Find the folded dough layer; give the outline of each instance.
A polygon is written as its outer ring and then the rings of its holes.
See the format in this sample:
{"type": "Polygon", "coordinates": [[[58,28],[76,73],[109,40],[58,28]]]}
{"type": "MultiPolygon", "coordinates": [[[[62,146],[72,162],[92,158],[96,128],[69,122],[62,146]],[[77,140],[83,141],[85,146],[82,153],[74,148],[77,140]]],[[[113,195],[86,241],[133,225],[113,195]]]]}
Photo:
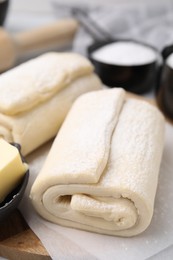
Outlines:
{"type": "Polygon", "coordinates": [[[157,108],[143,101],[132,99],[126,99],[125,92],[121,89],[110,89],[85,94],[79,97],[72,107],[55,140],[44,165],[41,171],[33,184],[30,195],[33,204],[38,213],[44,218],[52,222],[62,225],[105,234],[124,236],[132,236],[140,233],[146,229],[150,223],[153,214],[154,202],[157,186],[159,170],[163,148],[164,138],[164,121],[163,117],[157,108]]]}
{"type": "Polygon", "coordinates": [[[74,53],[51,53],[47,53],[26,62],[2,74],[0,78],[0,112],[1,112],[7,115],[15,115],[22,112],[26,111],[32,108],[54,96],[58,92],[63,89],[70,84],[75,80],[81,77],[93,73],[93,67],[89,61],[81,55],[74,53]]]}
{"type": "Polygon", "coordinates": [[[99,78],[92,72],[93,68],[89,61],[80,55],[71,53],[49,53],[41,56],[17,67],[14,69],[3,74],[0,78],[0,137],[4,138],[9,142],[18,142],[22,147],[22,153],[25,155],[31,152],[46,141],[55,136],[67,113],[75,99],[83,93],[102,88],[99,78]]]}

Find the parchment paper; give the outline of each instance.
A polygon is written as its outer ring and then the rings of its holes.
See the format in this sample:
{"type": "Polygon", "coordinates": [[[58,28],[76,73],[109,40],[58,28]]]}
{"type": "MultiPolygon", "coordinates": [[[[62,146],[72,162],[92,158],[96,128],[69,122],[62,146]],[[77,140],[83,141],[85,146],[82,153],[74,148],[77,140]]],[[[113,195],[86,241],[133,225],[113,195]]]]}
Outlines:
{"type": "MultiPolygon", "coordinates": [[[[30,178],[26,193],[20,205],[20,210],[31,228],[40,239],[52,258],[55,259],[100,259],[105,260],[110,259],[127,260],[135,260],[151,258],[152,259],[158,259],[158,253],[167,248],[168,247],[168,253],[171,252],[173,243],[173,208],[172,204],[173,196],[173,126],[167,123],[166,127],[165,146],[160,170],[159,183],[156,196],[154,215],[151,223],[147,230],[138,236],[130,238],[125,238],[106,236],[68,228],[49,223],[37,215],[32,207],[30,200],[28,196],[31,186],[42,166],[51,145],[51,142],[42,147],[27,158],[30,166],[30,178]]],[[[165,250],[163,254],[165,257],[167,251],[165,250]]]]}

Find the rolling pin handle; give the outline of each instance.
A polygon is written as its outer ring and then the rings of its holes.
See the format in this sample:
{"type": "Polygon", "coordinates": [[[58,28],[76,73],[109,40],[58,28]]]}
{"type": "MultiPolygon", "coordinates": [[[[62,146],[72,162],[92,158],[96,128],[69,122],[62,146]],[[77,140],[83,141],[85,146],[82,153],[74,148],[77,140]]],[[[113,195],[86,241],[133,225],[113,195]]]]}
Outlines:
{"type": "Polygon", "coordinates": [[[74,19],[62,19],[64,20],[59,20],[51,24],[38,28],[28,31],[15,34],[13,38],[16,46],[17,52],[17,56],[19,57],[34,53],[35,52],[45,51],[48,49],[59,49],[71,45],[74,38],[74,36],[78,28],[78,24],[76,20],[74,19]]]}

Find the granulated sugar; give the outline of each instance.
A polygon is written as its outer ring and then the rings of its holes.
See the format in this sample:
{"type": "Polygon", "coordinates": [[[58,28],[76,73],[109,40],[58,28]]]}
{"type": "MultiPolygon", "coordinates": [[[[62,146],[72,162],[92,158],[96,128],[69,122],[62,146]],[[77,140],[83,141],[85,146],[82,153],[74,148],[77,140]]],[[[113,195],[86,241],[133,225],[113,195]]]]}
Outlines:
{"type": "Polygon", "coordinates": [[[155,61],[156,61],[157,57],[156,56],[156,52],[152,48],[133,42],[127,41],[119,41],[121,42],[117,42],[111,43],[102,47],[98,49],[92,53],[92,58],[96,60],[107,64],[118,65],[130,66],[135,65],[142,65],[151,63],[155,61]]]}
{"type": "Polygon", "coordinates": [[[169,67],[173,69],[173,53],[169,55],[166,61],[166,63],[169,67]]]}

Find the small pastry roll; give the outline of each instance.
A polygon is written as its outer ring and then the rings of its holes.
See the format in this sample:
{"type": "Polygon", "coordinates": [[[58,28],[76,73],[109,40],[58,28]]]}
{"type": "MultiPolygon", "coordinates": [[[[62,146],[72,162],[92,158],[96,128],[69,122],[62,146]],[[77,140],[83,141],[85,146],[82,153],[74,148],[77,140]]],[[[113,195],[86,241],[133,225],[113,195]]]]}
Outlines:
{"type": "Polygon", "coordinates": [[[101,89],[101,83],[98,77],[93,72],[93,67],[89,61],[80,55],[73,53],[47,53],[29,61],[5,73],[0,76],[0,137],[2,137],[9,142],[16,142],[21,145],[23,155],[28,154],[51,138],[55,136],[67,113],[75,99],[83,93],[94,90],[101,89]]]}
{"type": "Polygon", "coordinates": [[[76,100],[66,118],[54,142],[43,167],[36,179],[32,187],[30,195],[33,205],[38,213],[44,218],[52,222],[62,225],[99,233],[120,236],[133,236],[138,234],[145,230],[149,225],[152,218],[160,164],[162,155],[164,140],[164,118],[158,109],[144,101],[126,98],[124,90],[113,88],[115,89],[104,90],[91,92],[83,95],[76,100]]]}

